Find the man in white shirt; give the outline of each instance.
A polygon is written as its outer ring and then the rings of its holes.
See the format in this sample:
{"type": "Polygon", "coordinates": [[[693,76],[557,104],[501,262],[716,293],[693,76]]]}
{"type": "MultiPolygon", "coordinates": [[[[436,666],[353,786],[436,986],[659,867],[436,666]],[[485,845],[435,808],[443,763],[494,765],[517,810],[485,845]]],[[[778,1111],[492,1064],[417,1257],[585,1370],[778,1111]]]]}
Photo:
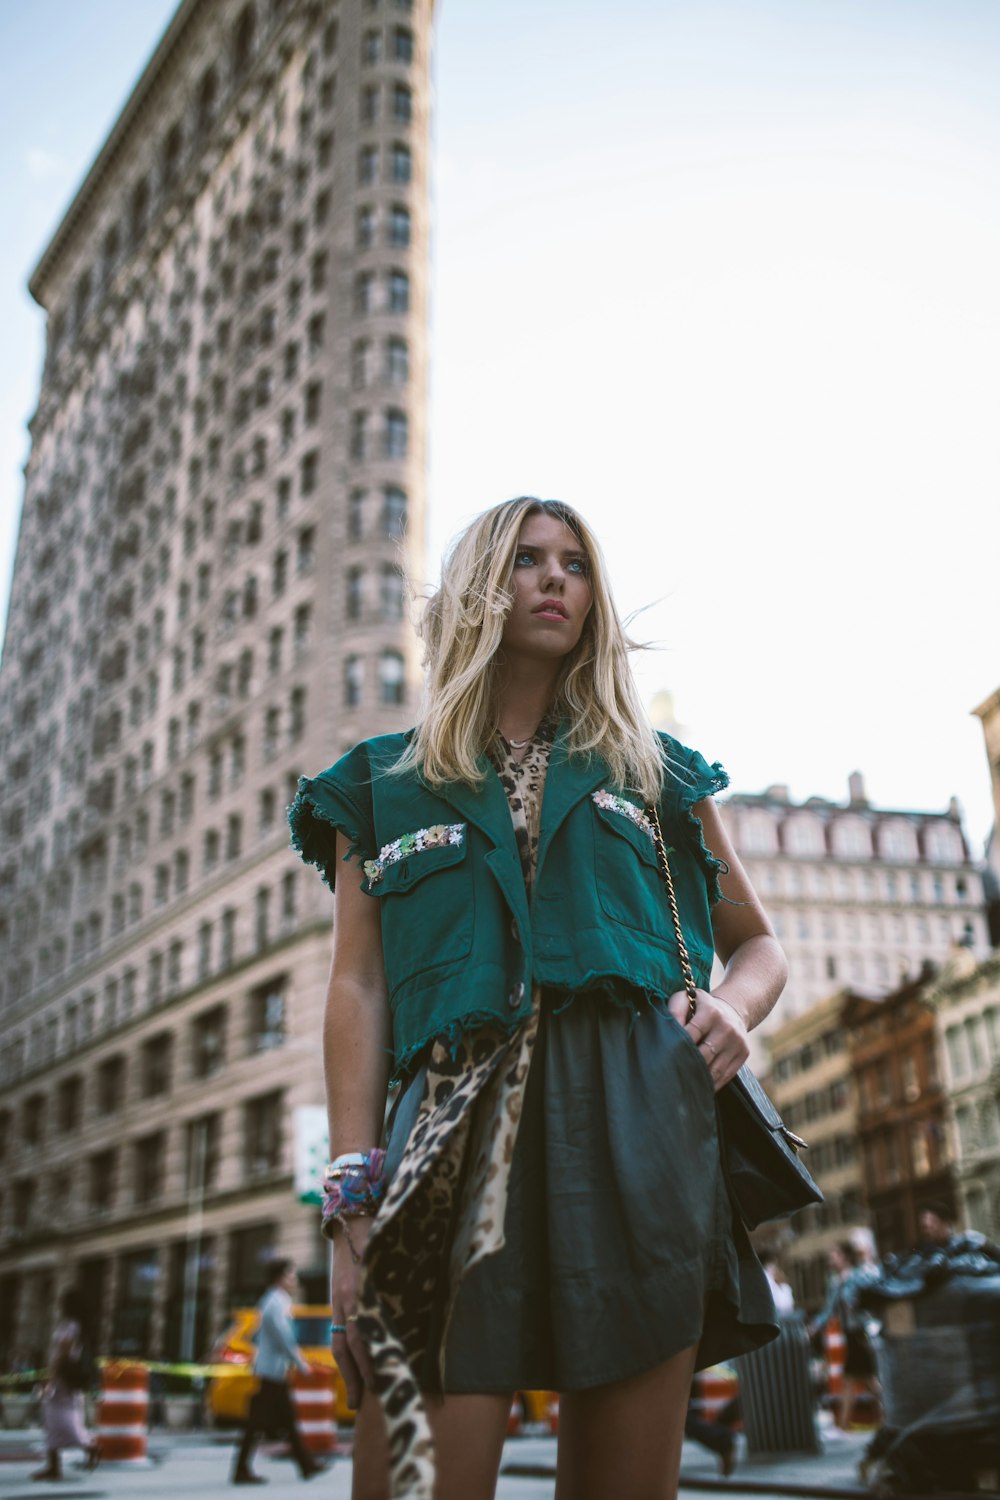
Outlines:
{"type": "Polygon", "coordinates": [[[286,1431],[302,1478],[309,1479],[325,1467],[313,1459],[306,1449],[296,1423],[294,1408],[287,1385],[287,1367],[293,1363],[305,1374],[312,1370],[295,1341],[292,1313],[292,1296],[297,1284],[297,1272],[291,1260],[277,1260],[270,1266],[267,1290],[259,1302],[260,1320],[254,1369],[259,1381],[259,1390],[252,1399],[242,1441],[231,1478],[234,1484],[261,1484],[267,1481],[250,1468],[250,1458],[261,1432],[286,1431]]]}

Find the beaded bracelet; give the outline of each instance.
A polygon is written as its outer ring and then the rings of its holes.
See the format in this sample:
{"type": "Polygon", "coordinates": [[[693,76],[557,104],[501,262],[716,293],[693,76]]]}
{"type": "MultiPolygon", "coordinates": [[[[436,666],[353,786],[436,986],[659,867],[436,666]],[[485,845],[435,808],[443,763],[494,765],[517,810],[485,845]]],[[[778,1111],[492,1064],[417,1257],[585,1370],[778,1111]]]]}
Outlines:
{"type": "Polygon", "coordinates": [[[377,1148],[367,1153],[349,1153],[336,1159],[327,1166],[323,1182],[322,1222],[324,1229],[330,1220],[345,1220],[352,1217],[370,1216],[375,1213],[387,1187],[384,1173],[385,1151],[377,1148]]]}

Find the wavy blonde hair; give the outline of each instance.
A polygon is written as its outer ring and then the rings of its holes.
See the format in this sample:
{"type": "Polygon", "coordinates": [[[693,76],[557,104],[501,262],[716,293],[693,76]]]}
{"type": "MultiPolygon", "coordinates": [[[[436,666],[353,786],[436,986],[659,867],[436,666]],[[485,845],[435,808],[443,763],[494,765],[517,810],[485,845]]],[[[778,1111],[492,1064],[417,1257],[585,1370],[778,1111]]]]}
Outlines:
{"type": "Polygon", "coordinates": [[[562,665],[552,709],[569,724],[567,745],[572,754],[600,756],[607,765],[615,785],[639,790],[646,801],[657,801],[663,785],[664,761],[661,745],[642,706],[627,657],[635,645],[625,633],[613,601],[601,548],[586,522],[566,503],[525,496],[501,503],[480,515],[456,538],[445,558],[440,588],[428,599],[419,627],[424,644],[427,681],[425,712],[395,771],[417,770],[431,786],[460,780],[474,786],[485,780],[480,758],[498,725],[497,663],[505,623],[513,602],[512,571],[521,525],[531,514],[547,514],[564,523],[579,541],[587,557],[593,601],[579,641],[562,665]]]}

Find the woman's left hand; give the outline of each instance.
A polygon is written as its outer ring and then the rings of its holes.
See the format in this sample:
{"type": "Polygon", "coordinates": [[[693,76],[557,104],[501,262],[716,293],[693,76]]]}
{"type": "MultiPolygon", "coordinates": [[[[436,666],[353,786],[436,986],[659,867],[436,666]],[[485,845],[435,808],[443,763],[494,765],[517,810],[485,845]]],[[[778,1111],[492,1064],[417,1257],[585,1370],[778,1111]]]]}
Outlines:
{"type": "Polygon", "coordinates": [[[747,1026],[743,1018],[733,1005],[710,992],[698,990],[696,994],[696,1010],[689,1020],[689,999],[686,992],[680,991],[670,997],[669,1011],[685,1028],[698,1047],[709,1069],[715,1090],[720,1090],[734,1077],[749,1055],[747,1026]]]}

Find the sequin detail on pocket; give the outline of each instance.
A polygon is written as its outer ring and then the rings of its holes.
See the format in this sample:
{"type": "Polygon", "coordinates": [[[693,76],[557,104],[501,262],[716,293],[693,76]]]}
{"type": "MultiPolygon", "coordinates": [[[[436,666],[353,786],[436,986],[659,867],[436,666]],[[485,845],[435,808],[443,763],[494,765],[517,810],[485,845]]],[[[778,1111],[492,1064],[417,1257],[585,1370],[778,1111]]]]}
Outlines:
{"type": "Polygon", "coordinates": [[[431,849],[460,844],[464,841],[466,824],[461,823],[450,825],[434,825],[405,834],[382,847],[376,859],[365,861],[363,868],[370,888],[381,881],[387,868],[407,857],[431,849]]]}
{"type": "Polygon", "coordinates": [[[611,811],[627,818],[647,835],[655,847],[657,842],[656,833],[651,820],[641,808],[626,798],[612,793],[602,788],[592,793],[592,799],[597,806],[607,811],[611,811]]]}

